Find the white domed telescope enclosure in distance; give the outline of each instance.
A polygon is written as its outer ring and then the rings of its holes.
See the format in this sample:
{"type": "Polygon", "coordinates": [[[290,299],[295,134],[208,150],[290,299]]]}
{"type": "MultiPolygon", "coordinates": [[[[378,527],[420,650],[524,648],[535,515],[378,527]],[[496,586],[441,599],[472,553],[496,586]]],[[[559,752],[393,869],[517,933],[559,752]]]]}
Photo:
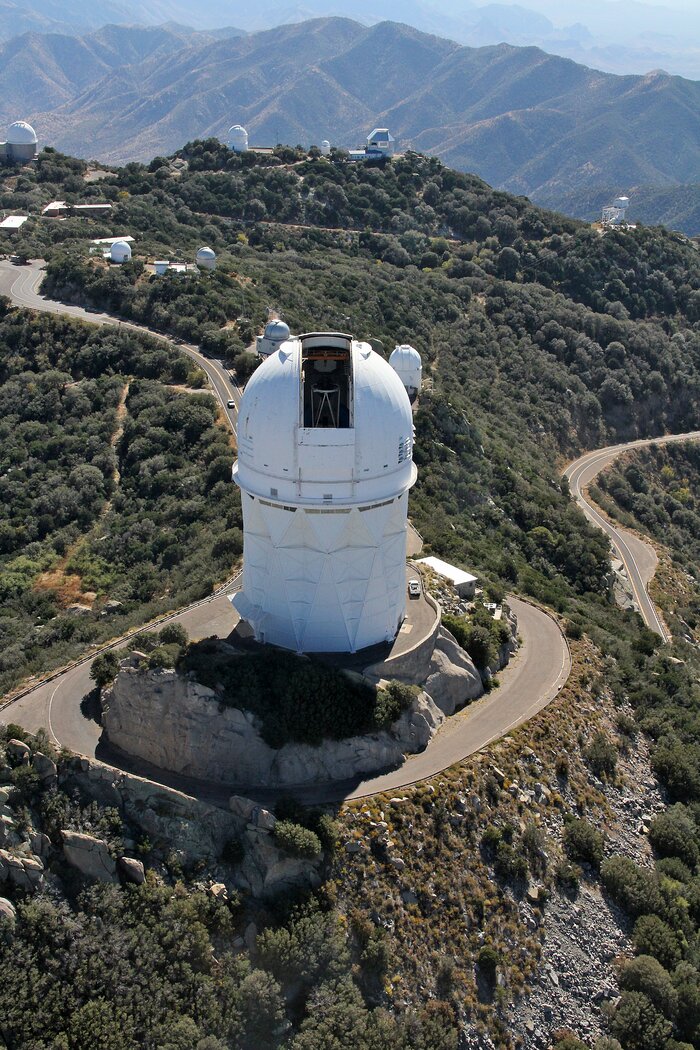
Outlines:
{"type": "Polygon", "coordinates": [[[132,256],[132,250],[129,244],[125,241],[116,241],[111,245],[110,252],[110,259],[112,263],[118,264],[122,264],[131,260],[132,256]]]}
{"type": "Polygon", "coordinates": [[[204,246],[197,251],[195,258],[196,265],[199,269],[212,270],[216,267],[216,253],[210,247],[204,246]]]}
{"type": "Polygon", "coordinates": [[[230,127],[228,134],[228,138],[229,148],[235,152],[244,152],[248,150],[248,134],[245,128],[239,124],[230,127]]]}
{"type": "Polygon", "coordinates": [[[320,151],[323,156],[329,156],[331,152],[331,144],[329,140],[322,140],[320,147],[320,151]]]}
{"type": "Polygon", "coordinates": [[[4,159],[12,163],[27,163],[35,160],[38,154],[38,142],[36,133],[33,127],[25,121],[19,120],[12,123],[8,129],[5,143],[1,144],[4,159]]]}
{"type": "Polygon", "coordinates": [[[290,338],[290,330],[287,324],[279,319],[273,319],[266,324],[263,335],[256,337],[256,349],[259,356],[263,358],[267,358],[278,350],[282,344],[290,338]]]}
{"type": "Polygon", "coordinates": [[[393,643],[405,615],[407,511],[409,489],[415,482],[412,411],[405,389],[394,369],[367,344],[340,333],[312,333],[287,340],[256,369],[244,390],[238,417],[238,457],[232,477],[242,490],[244,545],[243,589],[231,599],[242,618],[250,624],[257,640],[301,652],[353,652],[380,643],[393,643]]]}
{"type": "Polygon", "coordinates": [[[396,372],[404,386],[412,403],[421,391],[422,377],[422,363],[421,356],[415,348],[407,344],[403,344],[395,347],[389,358],[389,363],[396,372]]]}

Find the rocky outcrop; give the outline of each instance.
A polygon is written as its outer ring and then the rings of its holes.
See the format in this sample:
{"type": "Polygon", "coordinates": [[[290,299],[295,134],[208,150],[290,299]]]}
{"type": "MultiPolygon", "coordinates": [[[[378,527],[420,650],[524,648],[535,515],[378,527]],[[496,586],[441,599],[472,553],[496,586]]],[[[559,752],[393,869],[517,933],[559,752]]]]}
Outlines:
{"type": "Polygon", "coordinates": [[[5,920],[12,924],[14,924],[16,916],[16,910],[12,902],[5,898],[0,897],[0,921],[5,920]]]}
{"type": "MultiPolygon", "coordinates": [[[[235,840],[243,845],[243,861],[235,868],[234,885],[258,898],[270,898],[287,891],[319,885],[319,863],[289,856],[275,846],[272,835],[276,821],[274,815],[254,801],[238,796],[230,798],[228,811],[164,786],[100,763],[81,758],[73,760],[62,777],[62,787],[75,787],[102,805],[116,807],[148,837],[154,850],[164,855],[174,851],[183,863],[204,861],[215,864],[230,841],[235,840]]],[[[132,879],[140,862],[120,857],[118,867],[123,877],[132,879]]]]}
{"type": "Polygon", "coordinates": [[[212,690],[168,670],[139,671],[132,668],[123,668],[105,699],[103,722],[109,743],[154,765],[186,775],[227,784],[286,786],[349,779],[359,775],[400,765],[406,753],[422,751],[443,720],[443,713],[426,693],[420,694],[389,730],[338,741],[325,741],[320,747],[291,743],[275,751],[261,737],[256,716],[236,708],[224,707],[212,690]]]}
{"type": "Polygon", "coordinates": [[[140,885],[145,881],[145,871],[143,863],[136,859],[123,856],[118,859],[118,869],[125,881],[140,885]]]}
{"type": "Polygon", "coordinates": [[[107,843],[88,834],[70,831],[62,831],[63,853],[68,863],[86,877],[109,883],[114,883],[118,881],[116,873],[116,862],[109,852],[107,843]]]}
{"type": "Polygon", "coordinates": [[[470,658],[446,628],[440,627],[424,688],[445,715],[452,715],[457,708],[482,695],[484,690],[481,676],[470,658]]]}
{"type": "Polygon", "coordinates": [[[32,892],[40,888],[44,880],[44,865],[38,857],[13,854],[0,848],[0,883],[7,882],[22,890],[32,892]]]}

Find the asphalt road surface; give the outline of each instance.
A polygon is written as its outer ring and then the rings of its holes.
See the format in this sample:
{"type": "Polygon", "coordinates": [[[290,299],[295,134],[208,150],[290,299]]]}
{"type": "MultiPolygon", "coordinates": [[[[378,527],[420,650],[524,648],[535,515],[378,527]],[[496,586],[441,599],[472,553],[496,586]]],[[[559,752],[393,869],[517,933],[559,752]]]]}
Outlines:
{"type": "MultiPolygon", "coordinates": [[[[317,786],[297,793],[312,802],[334,801],[402,788],[446,769],[523,723],[549,703],[567,680],[571,667],[568,646],[556,622],[541,610],[517,599],[511,599],[524,645],[500,676],[501,686],[447,721],[422,754],[411,757],[401,768],[363,781],[317,786]]],[[[88,672],[95,652],[73,667],[32,688],[2,708],[3,722],[16,722],[31,732],[45,726],[54,742],[89,758],[99,753],[100,727],[88,699],[92,685],[88,672]]],[[[36,310],[67,315],[94,324],[126,327],[161,338],[160,334],[113,317],[47,299],[36,292],[42,275],[40,263],[19,267],[0,260],[0,294],[8,295],[16,305],[36,310]]],[[[226,595],[239,585],[235,578],[222,592],[164,619],[181,621],[192,637],[229,634],[237,619],[226,595]]],[[[110,755],[110,762],[212,801],[225,803],[233,788],[198,782],[110,755]]],[[[234,432],[240,392],[219,362],[205,358],[194,346],[178,344],[207,373],[234,432]],[[227,409],[227,400],[235,401],[235,409],[227,409]]],[[[271,794],[245,784],[247,795],[269,798],[271,794]]]]}
{"type": "Polygon", "coordinates": [[[646,625],[661,636],[665,641],[669,640],[668,631],[648,593],[648,585],[654,574],[658,560],[654,548],[631,532],[610,522],[586,496],[586,490],[598,474],[607,467],[619,456],[631,450],[657,444],[700,439],[700,430],[678,435],[666,435],[650,439],[642,439],[612,446],[585,454],[569,465],[564,473],[569,482],[571,493],[588,519],[605,532],[624,566],[640,613],[646,625]]]}

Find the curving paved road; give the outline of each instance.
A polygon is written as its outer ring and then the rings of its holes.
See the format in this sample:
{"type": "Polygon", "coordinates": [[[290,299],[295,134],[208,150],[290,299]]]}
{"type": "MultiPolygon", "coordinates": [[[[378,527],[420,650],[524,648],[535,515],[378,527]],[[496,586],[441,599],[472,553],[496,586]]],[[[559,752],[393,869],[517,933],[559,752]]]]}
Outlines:
{"type": "Polygon", "coordinates": [[[654,574],[658,560],[654,548],[630,531],[612,523],[601,512],[586,496],[586,490],[598,474],[621,455],[629,451],[655,444],[664,444],[673,442],[700,440],[700,430],[683,434],[664,435],[656,438],[641,439],[608,447],[585,454],[570,464],[563,473],[568,480],[571,493],[588,520],[605,532],[624,566],[640,613],[646,625],[661,636],[664,641],[670,640],[669,633],[648,593],[648,585],[654,574]]]}
{"type": "MultiPolygon", "coordinates": [[[[327,802],[397,790],[436,774],[476,752],[533,716],[556,696],[572,670],[568,646],[556,622],[540,609],[514,598],[510,601],[517,615],[523,646],[500,676],[501,686],[447,721],[422,754],[412,756],[399,769],[358,782],[340,782],[301,789],[294,793],[306,801],[327,802]]],[[[54,742],[88,758],[99,754],[100,726],[85,701],[93,686],[88,674],[95,650],[88,657],[2,706],[3,720],[18,723],[31,732],[45,726],[54,742]]],[[[94,324],[126,327],[172,342],[158,332],[105,315],[44,298],[36,291],[42,275],[40,263],[20,268],[0,260],[0,294],[7,294],[16,305],[40,311],[63,314],[94,324]]],[[[158,621],[175,620],[183,624],[192,638],[216,634],[228,636],[237,618],[226,595],[238,586],[237,576],[215,595],[158,621]]],[[[113,764],[224,806],[233,788],[214,785],[171,774],[123,756],[100,753],[113,764]]],[[[179,344],[208,375],[234,434],[239,393],[220,362],[205,358],[193,345],[179,344]],[[228,409],[226,401],[234,400],[236,408],[228,409]]],[[[250,785],[236,785],[236,790],[267,801],[276,793],[261,791],[250,785]]],[[[121,639],[104,648],[124,644],[121,639]]]]}

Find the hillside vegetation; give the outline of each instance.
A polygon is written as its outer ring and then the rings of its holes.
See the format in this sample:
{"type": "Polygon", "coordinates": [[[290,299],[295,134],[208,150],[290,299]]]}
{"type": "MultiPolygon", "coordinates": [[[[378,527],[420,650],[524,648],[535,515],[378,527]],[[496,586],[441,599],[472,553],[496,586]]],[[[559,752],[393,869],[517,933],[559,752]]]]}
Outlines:
{"type": "MultiPolygon", "coordinates": [[[[504,744],[505,758],[527,738],[547,771],[516,774],[565,843],[563,859],[528,815],[530,805],[478,760],[398,799],[370,803],[370,846],[341,854],[310,915],[278,910],[257,944],[252,965],[271,974],[261,1013],[275,1020],[257,1046],[454,1048],[460,1029],[487,1028],[499,1048],[514,1046],[503,1011],[534,976],[542,934],[527,928],[519,906],[531,881],[548,892],[575,892],[583,878],[629,913],[641,960],[619,975],[623,996],[608,1025],[625,1050],[675,1050],[700,1038],[697,971],[700,760],[696,722],[700,704],[698,652],[681,638],[670,649],[611,599],[608,542],[577,511],[560,476],[564,460],[581,450],[617,440],[696,428],[700,386],[700,259],[688,241],[654,228],[601,234],[413,153],[393,164],[360,166],[284,148],[265,160],[234,156],[213,141],[191,143],[177,156],[117,170],[96,187],[84,186],[80,163],[46,151],[33,172],[4,187],[3,206],[26,200],[36,208],[45,196],[105,194],[115,202],[114,228],[138,235],[133,262],[117,268],[89,255],[88,237],[109,234],[106,223],[33,223],[15,247],[49,259],[44,291],[71,301],[84,301],[190,339],[245,373],[245,346],[274,307],[295,330],[343,329],[370,339],[385,356],[397,342],[411,341],[423,354],[426,382],[415,413],[418,479],[409,509],[429,548],[478,572],[493,595],[520,592],[555,608],[574,643],[575,673],[558,706],[542,714],[527,735],[504,744]],[[618,759],[644,731],[654,770],[676,808],[650,824],[658,865],[641,868],[603,841],[606,783],[615,784],[618,759]],[[148,259],[191,253],[204,242],[216,248],[218,270],[180,278],[151,276],[148,259]],[[426,1016],[416,1020],[412,1008],[430,999],[426,1016]],[[391,849],[403,850],[407,883],[391,849]]],[[[151,609],[170,586],[169,601],[200,593],[241,548],[235,489],[225,479],[233,452],[214,420],[211,402],[166,389],[184,360],[150,342],[6,310],[18,349],[4,359],[10,392],[19,370],[49,371],[32,357],[36,330],[52,334],[53,366],[81,382],[74,346],[94,345],[95,391],[105,396],[106,416],[94,440],[95,458],[105,457],[127,379],[126,414],[116,447],[123,479],[98,535],[89,531],[100,501],[89,502],[73,531],[87,538],[72,557],[101,600],[117,586],[129,614],[151,609]]],[[[208,919],[197,929],[204,961],[192,986],[175,981],[171,1010],[158,1012],[152,1026],[202,1019],[181,1044],[209,1050],[250,1046],[242,987],[249,971],[235,968],[222,1006],[208,1008],[219,975],[229,974],[230,933],[215,939],[208,919]],[[225,961],[213,972],[210,945],[225,961]]],[[[53,922],[48,956],[73,962],[61,932],[75,920],[91,930],[95,914],[109,931],[116,961],[124,925],[133,923],[129,900],[108,906],[97,896],[76,898],[53,922]]],[[[167,940],[174,917],[161,896],[144,890],[142,924],[167,940]]],[[[30,909],[18,925],[22,956],[33,962],[39,938],[30,909]]],[[[55,1015],[28,990],[20,971],[10,991],[55,1026],[55,1015]]],[[[271,716],[264,678],[253,666],[248,680],[262,718],[271,716]]],[[[81,972],[74,1011],[105,989],[81,972]]],[[[144,1045],[179,1046],[169,1030],[150,1027],[144,1045]]],[[[349,840],[364,836],[355,807],[345,823],[349,840]]],[[[141,959],[122,978],[131,991],[144,977],[141,959]]],[[[113,1023],[115,1005],[108,996],[98,1031],[113,1023]]],[[[197,903],[196,873],[191,873],[182,896],[197,903]]],[[[146,1021],[132,1010],[134,1040],[143,1039],[146,1021]]],[[[34,512],[26,479],[15,496],[34,512]]],[[[285,828],[282,838],[303,843],[308,837],[285,828]]],[[[29,593],[43,565],[27,572],[29,593]]],[[[62,977],[51,977],[51,990],[60,997],[62,977]]],[[[62,452],[67,477],[77,464],[62,452]]],[[[674,503],[663,506],[681,527],[674,503]]]]}

